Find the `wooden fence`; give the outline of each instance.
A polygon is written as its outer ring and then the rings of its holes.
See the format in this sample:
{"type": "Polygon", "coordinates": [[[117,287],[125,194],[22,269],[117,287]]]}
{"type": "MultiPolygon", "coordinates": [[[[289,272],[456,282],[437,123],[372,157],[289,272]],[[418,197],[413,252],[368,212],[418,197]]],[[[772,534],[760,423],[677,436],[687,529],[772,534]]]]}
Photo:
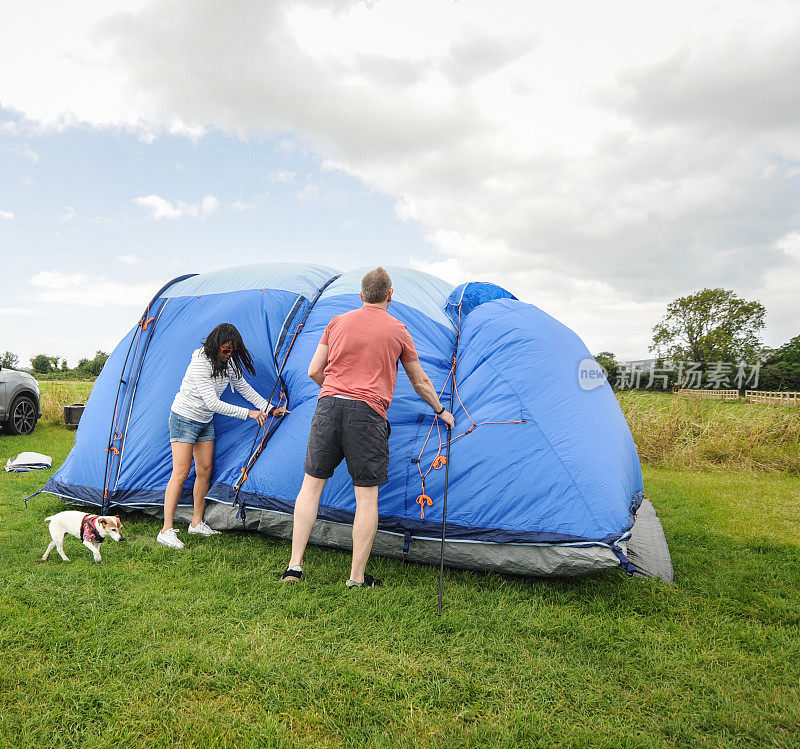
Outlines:
{"type": "Polygon", "coordinates": [[[734,401],[739,400],[739,390],[723,390],[684,388],[678,389],[678,394],[683,396],[704,399],[713,399],[727,401],[734,401]]]}
{"type": "Polygon", "coordinates": [[[746,390],[745,395],[746,401],[752,403],[781,405],[796,406],[800,406],[800,392],[780,391],[764,391],[746,390]]]}

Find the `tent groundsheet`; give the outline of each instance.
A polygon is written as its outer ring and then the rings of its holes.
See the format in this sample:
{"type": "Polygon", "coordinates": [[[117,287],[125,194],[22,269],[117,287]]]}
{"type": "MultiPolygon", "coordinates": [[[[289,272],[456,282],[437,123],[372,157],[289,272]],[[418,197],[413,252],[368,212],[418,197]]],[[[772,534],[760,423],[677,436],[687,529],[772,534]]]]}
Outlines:
{"type": "Polygon", "coordinates": [[[662,525],[652,504],[649,499],[644,499],[637,513],[636,522],[631,532],[631,536],[627,545],[627,554],[630,561],[634,564],[639,575],[659,578],[670,584],[674,583],[674,575],[671,557],[662,525]]]}
{"type": "MultiPolygon", "coordinates": [[[[445,565],[449,567],[491,571],[509,574],[566,577],[583,575],[605,569],[619,567],[619,560],[609,549],[599,546],[572,547],[546,544],[509,544],[445,540],[445,565]]],[[[236,516],[236,509],[229,505],[214,502],[207,505],[205,519],[214,529],[229,531],[251,530],[290,540],[292,532],[292,516],[287,514],[263,510],[249,510],[244,521],[236,516]]],[[[441,550],[441,539],[415,539],[405,546],[404,535],[378,530],[371,553],[381,556],[413,562],[439,565],[441,550]]],[[[352,549],[352,525],[318,519],[310,538],[311,544],[348,550],[352,549]]],[[[177,522],[190,523],[192,515],[191,507],[179,507],[175,516],[177,522]]],[[[144,508],[148,514],[163,518],[163,508],[144,508]]],[[[621,542],[620,546],[625,553],[627,543],[621,542]]]]}

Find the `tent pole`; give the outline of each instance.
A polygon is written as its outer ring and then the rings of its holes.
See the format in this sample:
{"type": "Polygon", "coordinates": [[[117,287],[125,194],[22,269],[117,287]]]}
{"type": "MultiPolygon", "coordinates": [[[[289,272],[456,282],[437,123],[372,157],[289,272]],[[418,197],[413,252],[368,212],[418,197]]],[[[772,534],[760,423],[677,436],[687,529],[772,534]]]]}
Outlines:
{"type": "Polygon", "coordinates": [[[448,425],[447,432],[448,436],[447,445],[445,471],[445,481],[443,507],[442,538],[441,543],[439,578],[438,603],[437,614],[440,617],[442,613],[443,593],[444,567],[444,557],[447,507],[447,497],[449,478],[450,452],[451,438],[451,429],[448,425]]]}
{"type": "MultiPolygon", "coordinates": [[[[313,308],[325,290],[335,281],[339,278],[341,273],[328,279],[318,290],[305,313],[303,318],[296,328],[283,360],[277,371],[275,383],[268,399],[271,402],[277,387],[282,380],[282,373],[298,335],[305,325],[313,308]]],[[[267,443],[284,419],[281,415],[276,423],[275,429],[271,433],[266,431],[259,448],[253,452],[261,428],[256,433],[252,446],[242,474],[236,482],[235,487],[233,506],[238,505],[239,497],[245,474],[252,468],[267,443]]],[[[273,358],[277,367],[278,363],[277,358],[280,350],[274,352],[273,358]]],[[[287,408],[289,404],[288,388],[285,388],[287,408]]],[[[244,506],[241,510],[244,516],[244,506]]],[[[281,392],[285,391],[282,386],[281,392]]],[[[295,318],[291,317],[290,322],[295,318]]]]}
{"type": "MultiPolygon", "coordinates": [[[[442,612],[444,572],[444,557],[446,526],[447,506],[447,499],[449,480],[450,454],[451,442],[451,429],[448,425],[447,432],[447,444],[445,470],[445,480],[443,504],[442,536],[441,543],[437,616],[441,616],[442,612]]],[[[459,329],[456,338],[456,345],[453,358],[452,377],[452,381],[450,397],[450,412],[452,415],[455,388],[456,364],[457,358],[458,343],[460,336],[460,319],[459,321],[459,329]]]]}

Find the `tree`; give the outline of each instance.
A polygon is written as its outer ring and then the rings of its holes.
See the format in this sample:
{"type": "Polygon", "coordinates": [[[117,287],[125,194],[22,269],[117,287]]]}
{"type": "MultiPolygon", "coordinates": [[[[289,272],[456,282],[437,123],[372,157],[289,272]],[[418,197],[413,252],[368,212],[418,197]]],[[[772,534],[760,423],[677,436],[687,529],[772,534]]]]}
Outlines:
{"type": "Polygon", "coordinates": [[[766,390],[781,390],[800,391],[800,334],[779,348],[769,352],[764,365],[761,370],[759,380],[759,389],[766,390]]]}
{"type": "Polygon", "coordinates": [[[619,363],[616,359],[613,353],[607,351],[603,351],[593,356],[597,362],[605,371],[608,382],[613,386],[617,380],[617,377],[619,369],[619,363]]]}
{"type": "Polygon", "coordinates": [[[58,357],[54,357],[43,354],[39,354],[32,358],[31,359],[31,364],[34,372],[41,374],[48,374],[54,371],[57,365],[58,357]]]}
{"type": "Polygon", "coordinates": [[[700,362],[704,368],[712,361],[732,362],[743,361],[754,363],[764,352],[759,336],[764,327],[765,308],[760,302],[741,299],[732,291],[719,288],[706,289],[668,303],[666,316],[653,328],[653,343],[648,349],[660,358],[676,361],[687,361],[700,362]]]}
{"type": "Polygon", "coordinates": [[[0,367],[11,369],[17,368],[19,361],[17,355],[9,351],[5,351],[0,358],[0,367]]]}
{"type": "Polygon", "coordinates": [[[102,351],[98,350],[92,360],[86,359],[80,359],[76,368],[76,370],[87,375],[98,376],[102,370],[109,356],[108,354],[102,351]]]}

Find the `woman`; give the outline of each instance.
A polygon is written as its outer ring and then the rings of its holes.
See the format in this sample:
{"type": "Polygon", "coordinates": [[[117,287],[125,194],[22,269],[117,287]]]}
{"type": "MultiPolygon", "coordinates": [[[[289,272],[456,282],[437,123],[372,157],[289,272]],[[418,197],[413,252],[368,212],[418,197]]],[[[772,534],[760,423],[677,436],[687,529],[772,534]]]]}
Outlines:
{"type": "Polygon", "coordinates": [[[183,485],[188,476],[194,458],[196,477],[193,490],[194,506],[192,520],[187,533],[209,536],[219,533],[203,522],[205,496],[209,489],[214,455],[214,412],[241,419],[254,418],[262,427],[270,414],[282,416],[290,412],[284,407],[275,408],[255,391],[243,378],[242,369],[254,374],[252,358],[235,326],[225,322],[217,326],[207,337],[202,348],[195,350],[171,409],[169,425],[173,464],[172,474],[165,491],[164,524],[157,537],[158,542],[171,548],[182,549],[184,545],[173,528],[173,518],[183,485]],[[229,384],[258,409],[250,410],[221,401],[219,397],[229,384]]]}

